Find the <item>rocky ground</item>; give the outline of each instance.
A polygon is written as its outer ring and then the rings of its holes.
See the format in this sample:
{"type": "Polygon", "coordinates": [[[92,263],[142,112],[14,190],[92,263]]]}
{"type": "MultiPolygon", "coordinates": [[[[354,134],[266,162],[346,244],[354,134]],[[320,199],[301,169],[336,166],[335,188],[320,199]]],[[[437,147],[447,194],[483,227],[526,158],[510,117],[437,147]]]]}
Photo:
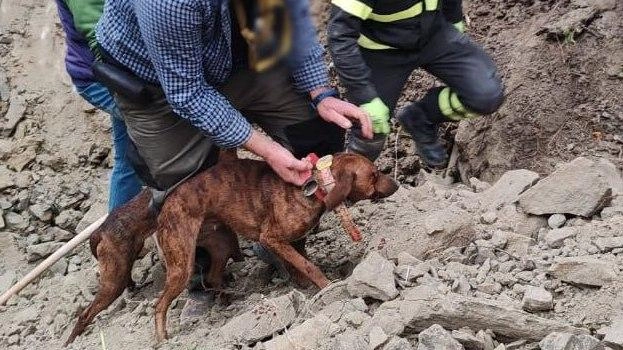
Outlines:
{"type": "MultiPolygon", "coordinates": [[[[556,350],[623,349],[623,180],[621,176],[623,136],[623,7],[614,0],[586,1],[466,1],[471,36],[486,46],[498,62],[507,87],[507,102],[498,114],[446,129],[449,149],[455,145],[459,155],[456,177],[464,183],[448,185],[421,171],[411,143],[397,127],[379,166],[404,183],[402,189],[382,203],[362,203],[350,208],[366,239],[355,245],[337,226],[333,215],[326,216],[318,233],[309,237],[309,255],[335,283],[324,290],[300,289],[272,274],[269,268],[254,257],[248,242],[241,242],[246,261],[230,264],[230,304],[215,304],[203,319],[191,324],[180,324],[179,317],[185,294],[174,304],[168,320],[172,338],[161,349],[488,349],[533,349],[556,350]]],[[[107,175],[111,162],[108,118],[81,101],[72,91],[62,63],[63,41],[53,3],[40,0],[0,1],[0,292],[6,290],[22,275],[106,211],[107,175]]],[[[0,347],[11,349],[58,349],[73,325],[76,312],[87,305],[97,289],[97,265],[85,245],[59,263],[0,310],[0,347]]],[[[164,273],[156,253],[149,252],[137,262],[133,274],[142,287],[116,301],[74,345],[72,349],[150,349],[153,345],[153,302],[162,286],[164,273]]],[[[402,102],[420,96],[435,80],[419,71],[412,78],[402,102]]],[[[316,1],[312,5],[321,25],[326,21],[326,2],[316,1]]]]}

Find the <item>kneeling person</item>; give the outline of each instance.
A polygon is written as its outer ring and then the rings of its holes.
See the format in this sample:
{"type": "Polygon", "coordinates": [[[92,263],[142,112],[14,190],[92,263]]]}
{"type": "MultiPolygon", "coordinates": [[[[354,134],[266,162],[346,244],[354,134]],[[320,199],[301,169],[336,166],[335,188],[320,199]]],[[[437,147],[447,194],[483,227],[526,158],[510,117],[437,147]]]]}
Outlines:
{"type": "Polygon", "coordinates": [[[408,78],[415,69],[422,68],[441,80],[446,86],[431,88],[421,100],[406,106],[396,117],[416,142],[418,151],[425,165],[435,168],[445,167],[447,163],[446,151],[438,139],[438,125],[445,122],[455,122],[496,111],[503,101],[503,87],[492,59],[476,44],[465,35],[461,0],[390,1],[386,0],[332,0],[331,14],[328,26],[329,49],[341,81],[347,88],[347,96],[351,102],[361,106],[372,118],[375,137],[370,141],[363,139],[360,133],[354,132],[347,147],[349,151],[361,153],[374,160],[380,155],[390,129],[388,122],[408,78]]]}

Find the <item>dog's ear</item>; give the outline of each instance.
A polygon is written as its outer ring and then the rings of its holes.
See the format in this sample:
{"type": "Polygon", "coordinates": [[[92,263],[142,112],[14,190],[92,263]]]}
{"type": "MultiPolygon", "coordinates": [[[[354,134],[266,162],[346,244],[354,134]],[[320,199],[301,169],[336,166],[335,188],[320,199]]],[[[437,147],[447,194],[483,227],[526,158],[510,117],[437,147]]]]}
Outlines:
{"type": "Polygon", "coordinates": [[[341,171],[335,175],[335,180],[336,182],[334,187],[326,196],[324,201],[327,211],[330,211],[336,208],[339,204],[343,203],[351,192],[355,176],[354,172],[348,171],[341,171]]]}

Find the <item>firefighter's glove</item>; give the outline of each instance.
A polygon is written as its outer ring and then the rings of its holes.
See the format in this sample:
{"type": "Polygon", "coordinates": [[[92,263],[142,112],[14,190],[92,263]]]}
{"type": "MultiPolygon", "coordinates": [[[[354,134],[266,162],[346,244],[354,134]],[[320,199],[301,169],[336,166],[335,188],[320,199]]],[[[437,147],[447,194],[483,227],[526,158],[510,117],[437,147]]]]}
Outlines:
{"type": "Polygon", "coordinates": [[[460,22],[453,23],[453,25],[459,32],[464,33],[465,33],[466,29],[466,25],[464,21],[458,21],[460,22]]]}
{"type": "Polygon", "coordinates": [[[389,117],[389,108],[385,105],[381,99],[377,97],[371,101],[360,106],[370,117],[372,124],[372,129],[375,134],[389,134],[390,130],[389,117]]]}

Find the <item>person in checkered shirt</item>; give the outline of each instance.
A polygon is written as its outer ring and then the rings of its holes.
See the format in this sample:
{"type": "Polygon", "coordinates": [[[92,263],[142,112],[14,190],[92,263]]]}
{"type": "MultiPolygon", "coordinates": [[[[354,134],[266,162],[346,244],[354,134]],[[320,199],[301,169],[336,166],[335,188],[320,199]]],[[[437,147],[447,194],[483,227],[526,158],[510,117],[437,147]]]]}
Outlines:
{"type": "Polygon", "coordinates": [[[164,191],[213,162],[212,151],[218,148],[243,147],[260,156],[286,181],[299,185],[305,181],[312,166],[300,158],[313,151],[320,155],[342,151],[344,141],[344,131],[355,123],[372,136],[369,118],[361,109],[339,99],[336,91],[329,86],[323,51],[317,40],[306,0],[158,0],[108,0],[96,31],[104,62],[123,68],[125,72],[142,80],[150,86],[151,98],[147,103],[130,99],[117,93],[115,97],[128,127],[128,132],[153,180],[146,182],[164,191]],[[284,59],[257,61],[263,50],[276,47],[284,59]],[[267,23],[271,23],[279,30],[266,40],[267,23]],[[265,136],[252,128],[251,123],[259,125],[271,138],[265,136]]]}

